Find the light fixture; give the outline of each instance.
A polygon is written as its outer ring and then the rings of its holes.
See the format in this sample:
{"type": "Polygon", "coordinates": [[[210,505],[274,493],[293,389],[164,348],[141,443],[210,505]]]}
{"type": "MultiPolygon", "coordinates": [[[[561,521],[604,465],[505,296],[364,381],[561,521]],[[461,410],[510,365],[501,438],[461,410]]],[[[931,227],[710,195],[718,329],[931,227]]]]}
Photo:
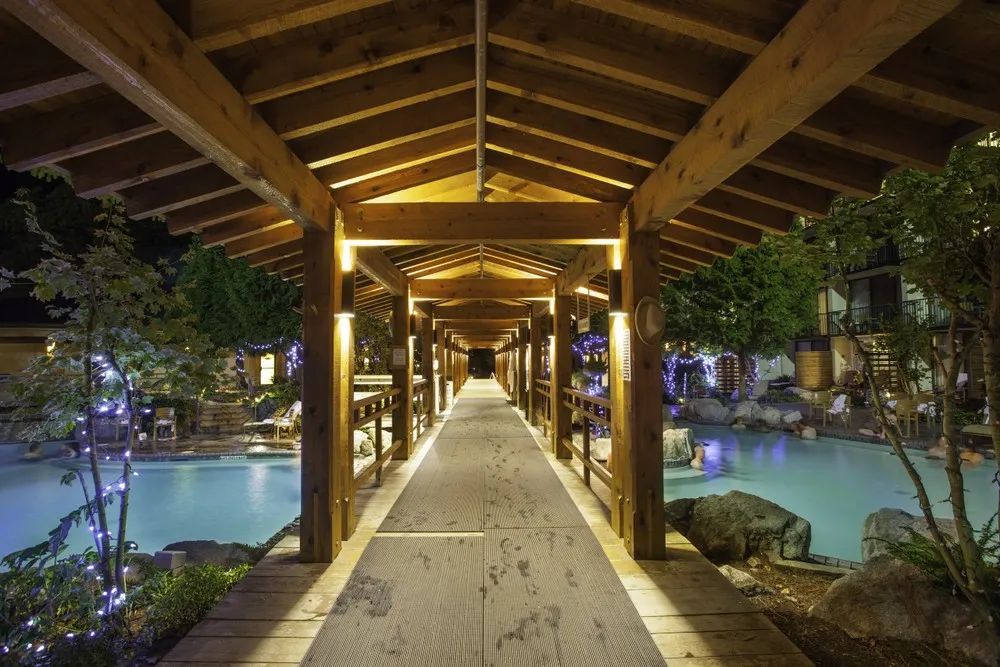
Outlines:
{"type": "Polygon", "coordinates": [[[340,312],[335,315],[339,318],[353,318],[355,314],[355,270],[343,271],[342,278],[342,286],[341,305],[340,312]]]}
{"type": "Polygon", "coordinates": [[[416,338],[417,334],[416,332],[417,326],[417,318],[415,313],[411,313],[409,317],[409,338],[416,338]]]}
{"type": "Polygon", "coordinates": [[[609,314],[612,316],[623,316],[626,314],[623,307],[622,284],[622,270],[608,269],[608,276],[609,314]]]}

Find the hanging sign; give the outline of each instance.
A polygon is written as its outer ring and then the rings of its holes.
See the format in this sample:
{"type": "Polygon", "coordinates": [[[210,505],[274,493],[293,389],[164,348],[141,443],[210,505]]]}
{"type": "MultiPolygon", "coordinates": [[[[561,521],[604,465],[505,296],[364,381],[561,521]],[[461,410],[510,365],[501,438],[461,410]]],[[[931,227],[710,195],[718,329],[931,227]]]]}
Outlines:
{"type": "Polygon", "coordinates": [[[591,327],[590,318],[586,317],[578,320],[577,327],[577,333],[579,334],[584,333],[589,331],[591,327]]]}
{"type": "Polygon", "coordinates": [[[393,347],[391,355],[391,367],[396,368],[405,368],[407,365],[406,355],[407,351],[405,347],[393,347]]]}

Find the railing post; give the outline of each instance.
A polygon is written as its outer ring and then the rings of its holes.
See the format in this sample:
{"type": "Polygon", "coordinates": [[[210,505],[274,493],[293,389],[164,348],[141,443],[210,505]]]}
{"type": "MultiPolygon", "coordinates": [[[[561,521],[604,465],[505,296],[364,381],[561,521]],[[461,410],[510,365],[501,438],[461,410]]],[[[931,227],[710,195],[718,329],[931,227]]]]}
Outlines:
{"type": "Polygon", "coordinates": [[[542,343],[541,320],[532,307],[529,323],[529,336],[528,387],[528,418],[531,425],[538,426],[537,412],[541,404],[538,394],[536,380],[541,378],[542,362],[542,343]]]}
{"type": "Polygon", "coordinates": [[[413,436],[412,429],[413,367],[412,342],[410,338],[410,306],[408,292],[407,294],[392,297],[392,340],[393,352],[403,350],[404,358],[401,365],[391,365],[392,385],[394,389],[399,389],[399,407],[393,411],[392,426],[394,440],[402,440],[402,444],[393,455],[394,459],[408,459],[412,451],[413,436]]]}
{"type": "Polygon", "coordinates": [[[585,411],[582,416],[583,426],[583,434],[582,438],[583,444],[582,448],[584,460],[583,476],[585,484],[589,487],[591,483],[590,478],[591,474],[590,467],[591,450],[590,435],[590,421],[585,411]]]}
{"type": "Polygon", "coordinates": [[[426,404],[429,409],[427,413],[427,427],[433,426],[435,419],[435,397],[437,389],[434,371],[434,336],[433,319],[424,317],[421,324],[421,343],[422,347],[421,364],[421,372],[426,382],[426,404]]]}
{"type": "Polygon", "coordinates": [[[571,413],[562,400],[562,389],[571,385],[570,318],[570,296],[556,295],[553,299],[553,322],[554,328],[550,351],[552,370],[551,377],[552,441],[553,451],[557,458],[566,459],[572,456],[570,451],[563,443],[563,438],[569,438],[572,434],[572,422],[571,413]]]}
{"type": "MultiPolygon", "coordinates": [[[[380,460],[383,452],[382,415],[375,418],[375,439],[374,448],[376,460],[380,460]]],[[[382,486],[382,478],[383,466],[379,463],[375,474],[376,486],[382,486]]],[[[378,405],[375,408],[380,411],[382,406],[378,405]]]]}

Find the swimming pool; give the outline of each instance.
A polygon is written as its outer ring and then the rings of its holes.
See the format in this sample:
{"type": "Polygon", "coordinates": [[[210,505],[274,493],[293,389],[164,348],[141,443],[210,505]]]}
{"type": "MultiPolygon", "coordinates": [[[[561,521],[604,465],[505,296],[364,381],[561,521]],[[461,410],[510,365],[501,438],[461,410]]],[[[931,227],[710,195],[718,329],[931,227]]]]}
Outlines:
{"type": "MultiPolygon", "coordinates": [[[[208,539],[224,542],[256,543],[267,539],[299,514],[300,465],[298,459],[264,460],[245,459],[189,462],[136,462],[135,469],[141,474],[134,478],[129,511],[128,538],[137,543],[140,551],[151,553],[172,542],[183,540],[208,539]]],[[[60,486],[60,477],[72,467],[86,465],[85,461],[48,460],[36,462],[5,462],[0,467],[0,510],[3,528],[0,532],[0,556],[45,540],[60,517],[83,503],[79,487],[60,486]]],[[[69,540],[71,549],[78,551],[89,545],[86,527],[73,529],[69,540]]],[[[110,477],[118,474],[119,466],[107,466],[106,474],[110,477]]],[[[117,517],[117,502],[112,509],[117,517]]]]}
{"type": "MultiPolygon", "coordinates": [[[[665,472],[665,496],[667,500],[724,493],[735,489],[761,496],[809,520],[812,527],[812,553],[860,561],[862,529],[866,516],[882,507],[893,507],[920,514],[912,484],[899,461],[885,446],[828,438],[806,441],[784,432],[761,433],[718,427],[694,426],[695,439],[707,443],[704,475],[692,476],[690,469],[665,472]]],[[[977,468],[965,471],[966,498],[971,522],[977,530],[997,511],[997,491],[992,482],[997,466],[988,460],[977,468]]],[[[912,459],[928,490],[936,516],[951,518],[950,506],[944,501],[948,491],[943,462],[927,460],[922,452],[914,452],[912,459]]]]}

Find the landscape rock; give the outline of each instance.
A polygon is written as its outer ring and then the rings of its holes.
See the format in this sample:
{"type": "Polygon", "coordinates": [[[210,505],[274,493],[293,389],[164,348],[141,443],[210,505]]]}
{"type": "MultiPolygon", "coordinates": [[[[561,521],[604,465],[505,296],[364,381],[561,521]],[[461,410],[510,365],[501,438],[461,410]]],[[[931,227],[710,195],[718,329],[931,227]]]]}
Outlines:
{"type": "Polygon", "coordinates": [[[774,407],[769,406],[762,409],[761,415],[762,421],[772,428],[779,428],[783,423],[783,416],[781,411],[774,407]]]}
{"type": "Polygon", "coordinates": [[[164,547],[163,551],[181,551],[186,552],[186,564],[197,564],[210,563],[218,565],[230,565],[236,563],[244,563],[251,562],[251,556],[242,546],[235,543],[219,543],[213,540],[193,540],[172,543],[164,547]]]}
{"type": "Polygon", "coordinates": [[[959,651],[988,665],[995,665],[1000,657],[1000,644],[988,622],[982,620],[962,599],[951,594],[949,587],[937,585],[916,567],[883,556],[873,558],[862,568],[837,580],[808,613],[837,625],[853,638],[885,637],[936,644],[954,651],[959,651]]]}
{"type": "Polygon", "coordinates": [[[732,415],[734,419],[740,419],[746,422],[752,421],[752,417],[753,407],[758,404],[754,401],[742,401],[732,408],[732,415]]]}
{"type": "Polygon", "coordinates": [[[596,438],[591,440],[590,449],[591,457],[596,460],[603,462],[607,461],[611,453],[611,438],[596,438]]]}
{"type": "Polygon", "coordinates": [[[800,432],[799,435],[800,438],[806,440],[816,440],[818,436],[817,432],[815,428],[811,426],[804,426],[800,432]]]}
{"type": "MultiPolygon", "coordinates": [[[[888,554],[886,542],[911,542],[909,528],[929,539],[930,535],[927,522],[923,516],[914,515],[897,508],[882,508],[866,517],[862,533],[862,561],[865,562],[877,556],[888,554]]],[[[940,530],[954,538],[958,537],[954,519],[937,518],[936,522],[940,530]]]]}
{"type": "Polygon", "coordinates": [[[747,425],[743,423],[734,423],[730,426],[734,430],[745,430],[747,429],[747,425]]]}
{"type": "Polygon", "coordinates": [[[712,560],[721,561],[744,560],[752,555],[763,555],[772,561],[780,559],[804,560],[808,558],[812,527],[809,522],[774,503],[754,495],[734,490],[724,495],[711,495],[694,499],[680,499],[665,504],[665,511],[671,524],[689,539],[700,552],[712,560]]]}
{"type": "Polygon", "coordinates": [[[790,424],[801,421],[804,418],[800,411],[796,410],[792,410],[783,413],[781,419],[785,424],[790,424]]]}
{"type": "Polygon", "coordinates": [[[718,567],[719,571],[742,593],[747,597],[751,597],[759,595],[774,594],[774,589],[760,582],[749,574],[728,565],[723,565],[718,567]]]}
{"type": "Polygon", "coordinates": [[[689,460],[693,457],[694,445],[693,435],[691,429],[683,428],[668,428],[663,430],[662,434],[663,438],[663,457],[665,461],[678,460],[689,460]]]}
{"type": "Polygon", "coordinates": [[[729,410],[721,404],[718,400],[709,398],[702,398],[698,399],[693,399],[684,405],[683,415],[689,419],[707,423],[728,424],[732,421],[729,418],[729,410]]]}

